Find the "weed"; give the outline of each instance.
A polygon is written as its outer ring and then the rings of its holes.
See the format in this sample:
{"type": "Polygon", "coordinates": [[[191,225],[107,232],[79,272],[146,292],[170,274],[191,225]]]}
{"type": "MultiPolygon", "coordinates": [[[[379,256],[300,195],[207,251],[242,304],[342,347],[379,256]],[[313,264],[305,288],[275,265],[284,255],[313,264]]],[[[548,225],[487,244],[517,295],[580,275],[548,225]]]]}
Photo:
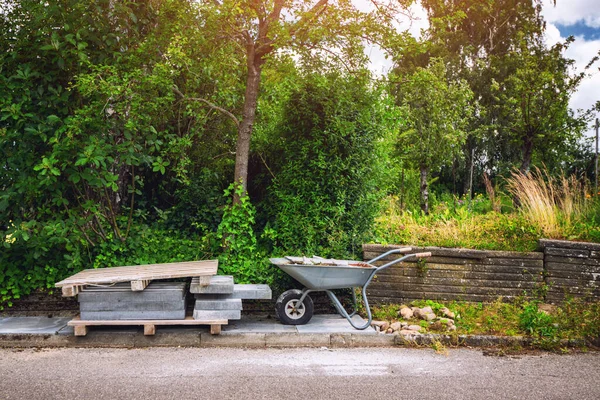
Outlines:
{"type": "Polygon", "coordinates": [[[440,341],[438,340],[433,340],[431,344],[431,348],[435,351],[436,354],[439,354],[447,356],[449,355],[449,352],[445,345],[440,341]]]}
{"type": "Polygon", "coordinates": [[[427,276],[428,266],[425,258],[421,258],[417,260],[416,264],[417,276],[420,277],[425,277],[427,276]]]}

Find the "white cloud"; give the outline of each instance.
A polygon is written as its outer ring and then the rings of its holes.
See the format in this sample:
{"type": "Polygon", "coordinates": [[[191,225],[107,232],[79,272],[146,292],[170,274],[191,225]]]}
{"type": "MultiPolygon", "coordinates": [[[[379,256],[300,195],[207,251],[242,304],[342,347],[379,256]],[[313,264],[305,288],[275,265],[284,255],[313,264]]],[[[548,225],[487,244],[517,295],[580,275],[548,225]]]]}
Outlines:
{"type": "MultiPolygon", "coordinates": [[[[398,15],[395,27],[400,32],[408,31],[413,36],[417,38],[421,37],[422,30],[426,30],[429,26],[429,23],[425,9],[418,3],[414,3],[408,9],[406,15],[398,15]]],[[[386,58],[386,54],[379,46],[366,44],[365,52],[369,56],[370,62],[370,70],[377,75],[383,76],[389,72],[393,65],[391,58],[386,58]]],[[[369,0],[353,0],[354,4],[363,11],[369,11],[372,7],[369,0]]]]}
{"type": "Polygon", "coordinates": [[[600,2],[597,0],[556,0],[556,6],[554,6],[552,0],[544,0],[542,14],[548,23],[566,25],[572,25],[581,22],[588,26],[595,28],[600,28],[600,2]]]}
{"type": "MultiPolygon", "coordinates": [[[[591,76],[586,77],[581,83],[577,92],[573,94],[570,100],[570,107],[575,111],[579,109],[584,110],[590,109],[597,101],[600,101],[600,74],[598,67],[600,63],[598,62],[588,71],[591,76]]],[[[600,49],[600,40],[590,40],[586,41],[583,37],[576,37],[574,41],[565,52],[564,57],[575,60],[575,69],[574,73],[583,72],[585,67],[600,49]]],[[[553,23],[549,23],[547,27],[546,36],[546,42],[549,47],[559,42],[563,42],[565,38],[561,36],[559,30],[553,23]]],[[[589,136],[595,135],[594,131],[591,129],[585,134],[589,136]]]]}

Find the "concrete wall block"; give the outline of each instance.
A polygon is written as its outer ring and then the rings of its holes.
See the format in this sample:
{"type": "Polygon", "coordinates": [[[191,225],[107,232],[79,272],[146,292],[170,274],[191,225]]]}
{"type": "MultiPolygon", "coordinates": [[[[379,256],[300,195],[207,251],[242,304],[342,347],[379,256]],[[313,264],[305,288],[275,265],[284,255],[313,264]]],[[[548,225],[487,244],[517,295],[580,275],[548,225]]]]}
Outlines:
{"type": "Polygon", "coordinates": [[[202,321],[221,320],[226,319],[229,320],[237,320],[241,319],[241,310],[202,310],[194,309],[193,314],[193,319],[202,321]]]}

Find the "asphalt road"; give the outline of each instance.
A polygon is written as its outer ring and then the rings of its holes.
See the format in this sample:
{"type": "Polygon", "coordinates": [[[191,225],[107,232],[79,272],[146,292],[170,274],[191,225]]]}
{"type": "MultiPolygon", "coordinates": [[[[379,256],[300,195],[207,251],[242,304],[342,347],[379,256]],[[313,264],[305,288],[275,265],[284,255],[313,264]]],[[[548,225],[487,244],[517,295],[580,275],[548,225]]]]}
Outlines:
{"type": "Polygon", "coordinates": [[[544,353],[513,356],[485,356],[481,350],[452,349],[446,354],[437,354],[430,349],[267,349],[263,350],[174,348],[152,348],[148,349],[54,349],[28,350],[0,349],[0,399],[288,399],[576,399],[600,399],[600,353],[561,355],[544,353]]]}

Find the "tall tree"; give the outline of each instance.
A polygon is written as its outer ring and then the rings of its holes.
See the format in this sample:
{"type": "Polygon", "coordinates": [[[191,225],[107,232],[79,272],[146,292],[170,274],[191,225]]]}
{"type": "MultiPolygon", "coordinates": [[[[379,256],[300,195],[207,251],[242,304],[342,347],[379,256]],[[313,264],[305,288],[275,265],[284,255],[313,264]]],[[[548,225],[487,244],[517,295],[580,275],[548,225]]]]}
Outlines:
{"type": "Polygon", "coordinates": [[[272,56],[281,51],[291,51],[297,54],[316,51],[323,55],[332,55],[336,58],[350,60],[346,65],[351,65],[354,58],[364,59],[361,41],[369,36],[380,35],[384,30],[379,27],[390,20],[390,16],[401,6],[411,1],[371,1],[375,6],[372,12],[361,12],[353,4],[351,0],[309,0],[305,1],[277,0],[200,0],[200,12],[208,19],[216,19],[221,29],[217,36],[226,36],[239,45],[239,50],[243,52],[245,60],[244,80],[245,84],[243,105],[240,119],[235,113],[213,104],[208,105],[228,115],[237,127],[237,137],[234,181],[241,183],[244,191],[247,187],[249,154],[253,127],[256,118],[257,104],[261,82],[261,73],[266,61],[272,56]],[[370,33],[364,28],[368,26],[373,29],[370,33]]]}
{"type": "Polygon", "coordinates": [[[496,107],[502,134],[507,135],[513,143],[517,144],[520,150],[521,161],[519,169],[522,173],[528,173],[535,151],[546,147],[559,146],[566,141],[580,137],[585,126],[585,116],[576,117],[569,107],[569,99],[578,87],[585,75],[582,73],[572,74],[573,60],[567,59],[562,55],[574,38],[570,38],[564,43],[560,43],[549,48],[545,46],[543,35],[526,35],[517,47],[501,60],[496,60],[498,69],[502,69],[507,78],[502,82],[496,82],[493,86],[497,101],[496,107]]]}
{"type": "Polygon", "coordinates": [[[428,189],[428,178],[431,171],[447,162],[451,162],[453,157],[458,153],[466,138],[467,134],[465,129],[472,114],[472,93],[466,82],[462,80],[447,80],[446,68],[442,59],[433,59],[430,65],[426,68],[418,68],[401,86],[399,103],[404,113],[404,119],[401,125],[399,139],[400,151],[419,169],[420,175],[421,199],[421,209],[425,214],[429,214],[428,189]]]}

